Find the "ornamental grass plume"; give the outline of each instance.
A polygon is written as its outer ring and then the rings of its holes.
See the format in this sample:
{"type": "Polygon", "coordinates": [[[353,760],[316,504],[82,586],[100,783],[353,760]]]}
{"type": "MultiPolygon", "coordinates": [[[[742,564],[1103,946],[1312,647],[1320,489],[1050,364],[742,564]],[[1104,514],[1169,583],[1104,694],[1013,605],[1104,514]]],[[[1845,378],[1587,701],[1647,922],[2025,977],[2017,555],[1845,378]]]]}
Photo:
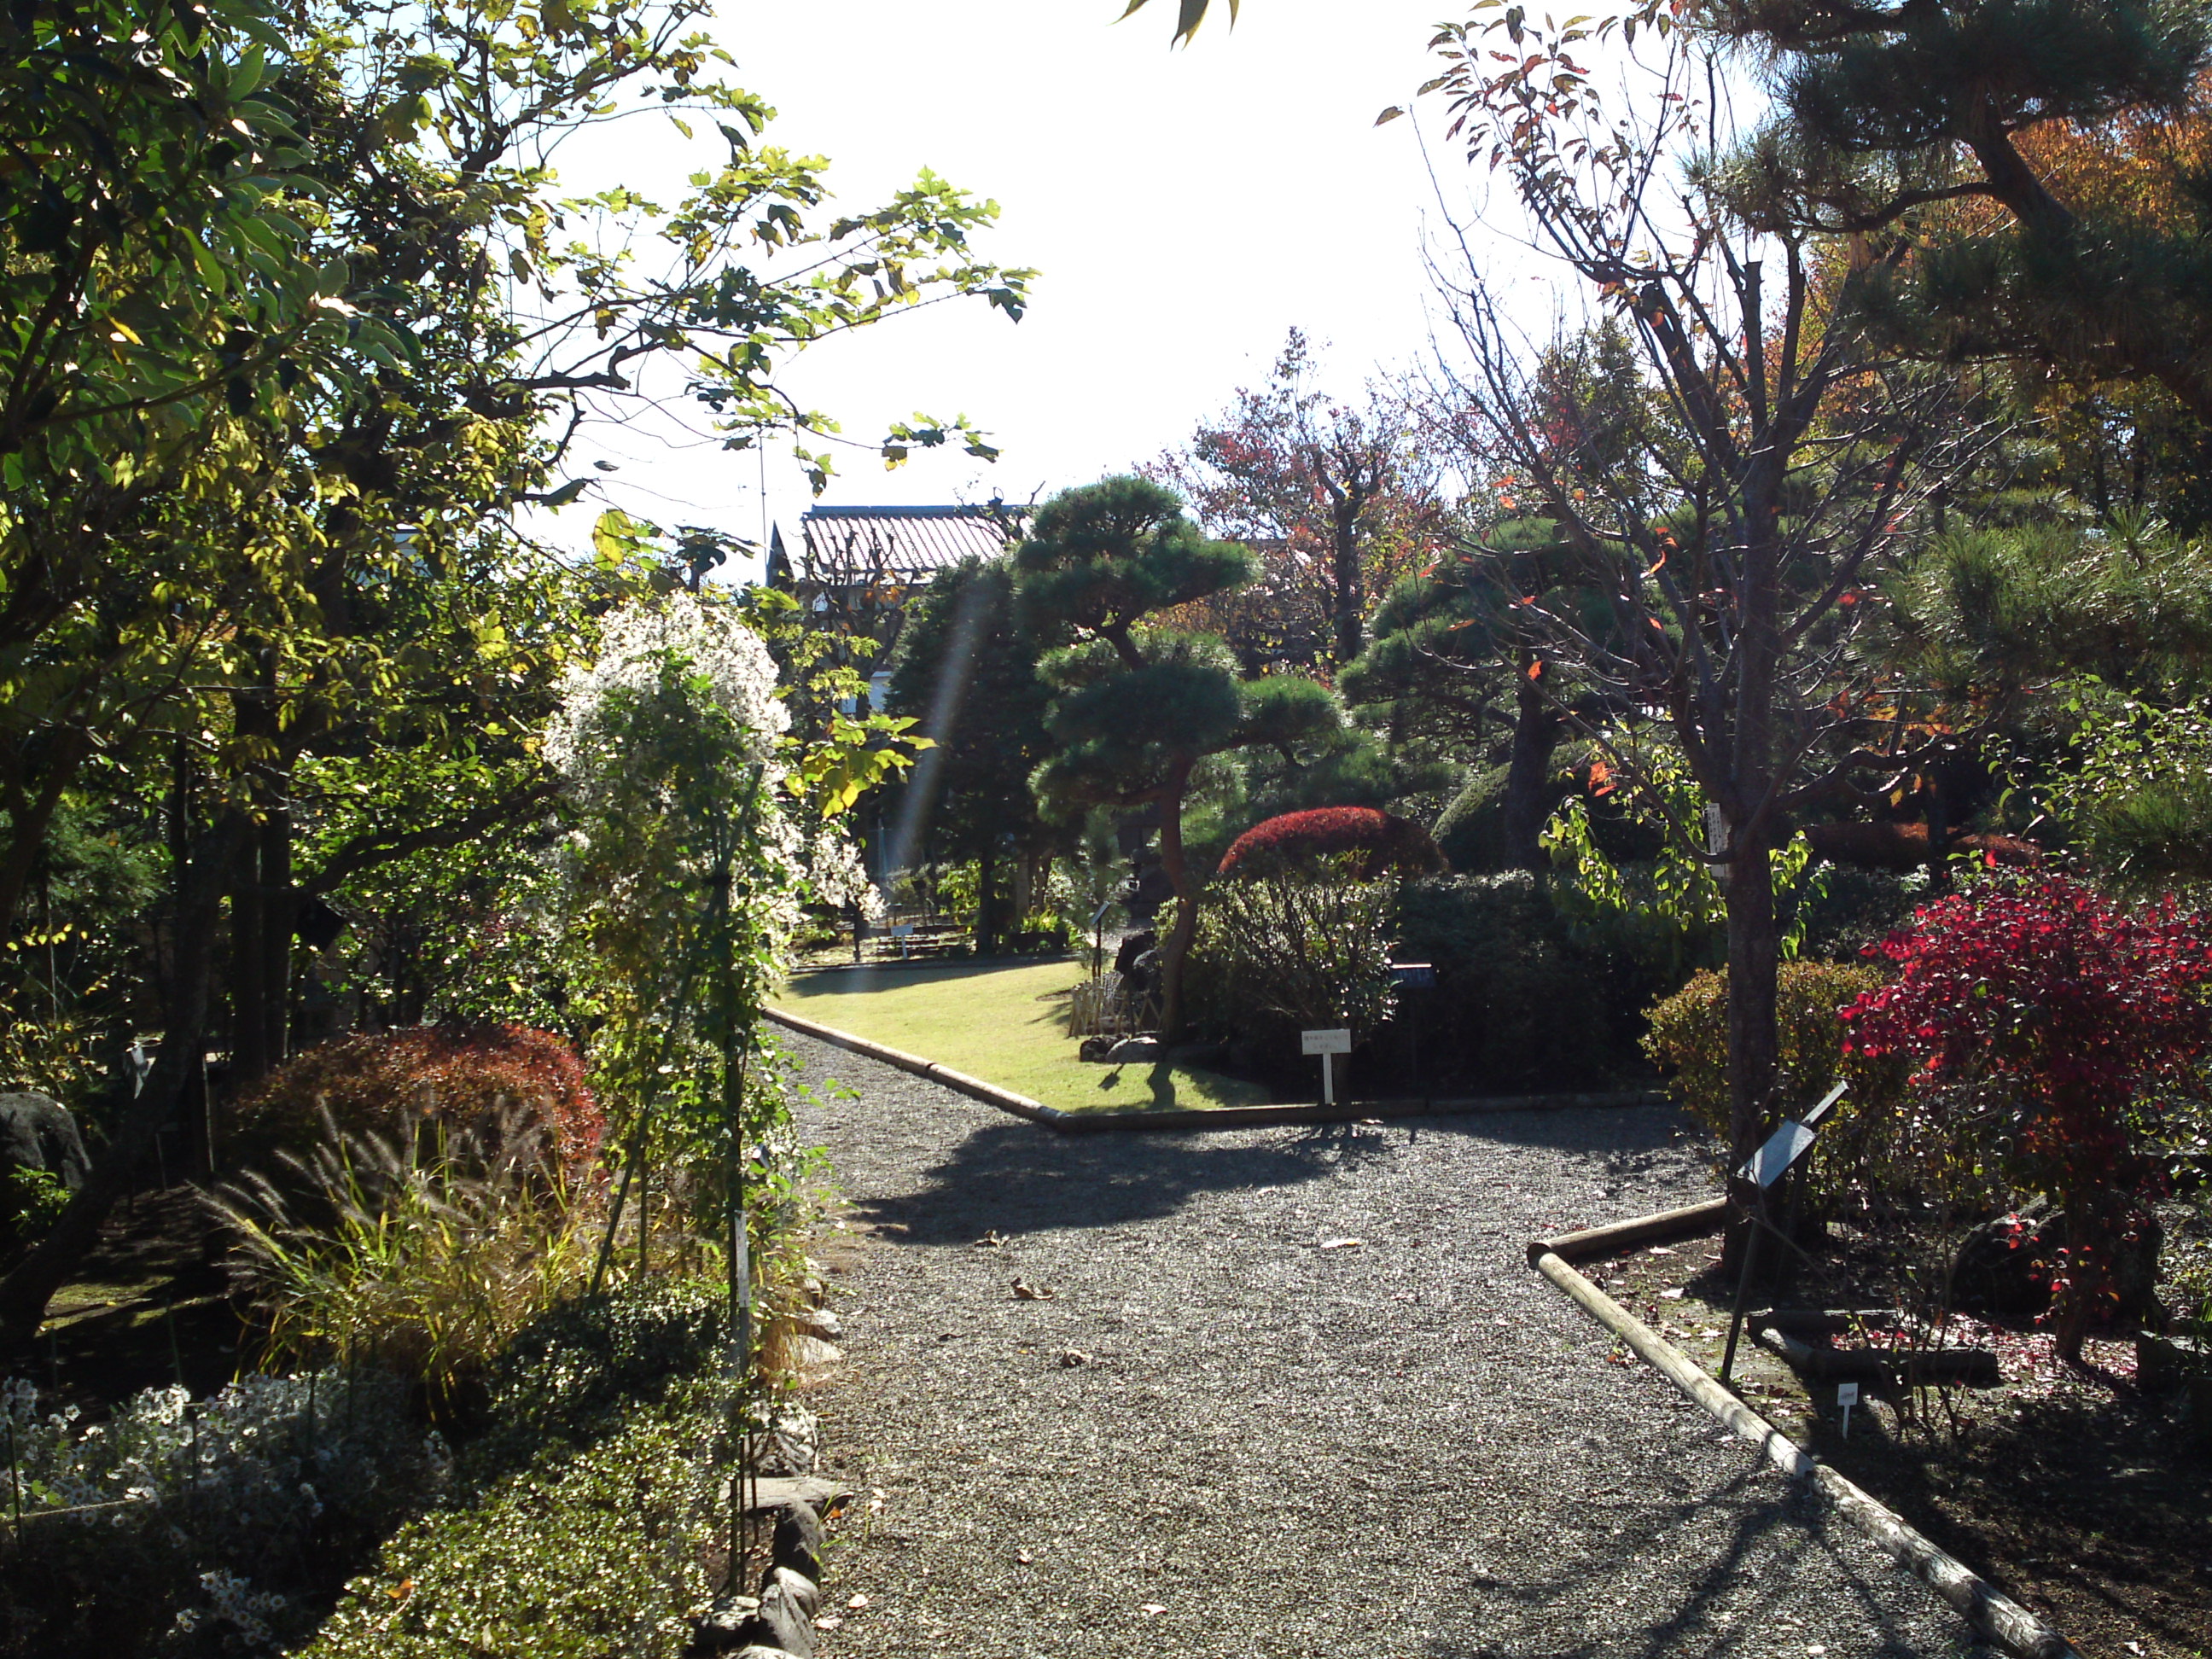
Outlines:
{"type": "Polygon", "coordinates": [[[1937,1131],[1975,1145],[2016,1188],[2051,1197],[2064,1207],[2067,1243],[2052,1311],[2062,1353],[2077,1363],[2091,1314],[2115,1301],[2114,1257],[2128,1235],[2150,1224],[2144,1200],[2163,1189],[2164,1172],[2149,1153],[2155,1135],[2212,1044],[2212,947],[2205,940],[2206,919],[2166,902],[2131,912],[2066,875],[1992,875],[1916,913],[1912,927],[1869,949],[1895,969],[1894,982],[1859,997],[1843,1010],[1848,1054],[1905,1058],[1913,1066],[1907,1092],[1937,1131]]]}
{"type": "Polygon", "coordinates": [[[432,1418],[443,1421],[467,1410],[494,1358],[517,1330],[585,1284],[598,1243],[592,1187],[544,1180],[544,1161],[528,1127],[507,1125],[493,1135],[418,1136],[399,1143],[374,1133],[347,1134],[325,1112],[323,1139],[306,1156],[287,1152],[277,1181],[251,1173],[208,1200],[235,1237],[234,1267],[261,1311],[270,1358],[380,1367],[420,1384],[432,1418]]]}

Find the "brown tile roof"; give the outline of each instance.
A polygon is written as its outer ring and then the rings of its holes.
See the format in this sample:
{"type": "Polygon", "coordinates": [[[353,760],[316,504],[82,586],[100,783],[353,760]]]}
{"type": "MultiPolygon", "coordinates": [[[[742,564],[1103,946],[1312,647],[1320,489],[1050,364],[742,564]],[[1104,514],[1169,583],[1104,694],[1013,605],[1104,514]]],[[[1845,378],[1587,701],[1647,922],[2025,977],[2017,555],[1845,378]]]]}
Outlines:
{"type": "Polygon", "coordinates": [[[815,507],[801,517],[803,549],[799,579],[833,586],[891,580],[904,585],[925,581],[937,570],[970,556],[995,558],[1021,533],[1017,511],[994,505],[984,507],[947,506],[815,507]]]}

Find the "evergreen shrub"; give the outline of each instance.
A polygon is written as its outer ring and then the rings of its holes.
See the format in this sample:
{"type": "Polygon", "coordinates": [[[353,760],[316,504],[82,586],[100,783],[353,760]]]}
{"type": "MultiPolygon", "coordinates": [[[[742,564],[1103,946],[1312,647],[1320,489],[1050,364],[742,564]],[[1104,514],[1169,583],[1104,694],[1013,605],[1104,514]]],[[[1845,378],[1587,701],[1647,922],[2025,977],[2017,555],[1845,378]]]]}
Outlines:
{"type": "MultiPolygon", "coordinates": [[[[1395,908],[1395,880],[1360,878],[1369,854],[1354,850],[1309,860],[1297,868],[1276,866],[1272,872],[1217,884],[1200,917],[1188,981],[1193,1013],[1201,1023],[1222,1025],[1267,1056],[1295,1054],[1298,1030],[1349,1027],[1359,1041],[1389,1017],[1394,1000],[1389,951],[1395,908]]],[[[1256,860],[1248,868],[1269,867],[1256,860]]]]}
{"type": "Polygon", "coordinates": [[[1548,1091],[1603,1085],[1638,1063],[1625,1034],[1632,1028],[1634,1004],[1621,1007],[1613,992],[1617,967],[1575,942],[1537,876],[1515,870],[1490,875],[1434,877],[1408,883],[1400,896],[1399,959],[1431,963],[1437,984],[1408,1001],[1408,1016],[1419,1020],[1420,1066],[1430,1085],[1491,1093],[1548,1091]]]}
{"type": "MultiPolygon", "coordinates": [[[[1845,1026],[1839,1010],[1888,982],[1884,970],[1870,964],[1802,960],[1781,964],[1778,977],[1778,1036],[1787,1113],[1807,1109],[1841,1078],[1852,1085],[1822,1125],[1813,1164],[1814,1189],[1824,1204],[1839,1201],[1853,1188],[1895,1185],[1902,1172],[1891,1168],[1887,1110],[1903,1081],[1898,1065],[1844,1052],[1845,1026]]],[[[1644,1048],[1669,1076],[1669,1092],[1723,1151],[1729,1141],[1730,1108],[1728,1082],[1728,1004],[1725,974],[1708,969],[1650,1009],[1644,1048]]]]}

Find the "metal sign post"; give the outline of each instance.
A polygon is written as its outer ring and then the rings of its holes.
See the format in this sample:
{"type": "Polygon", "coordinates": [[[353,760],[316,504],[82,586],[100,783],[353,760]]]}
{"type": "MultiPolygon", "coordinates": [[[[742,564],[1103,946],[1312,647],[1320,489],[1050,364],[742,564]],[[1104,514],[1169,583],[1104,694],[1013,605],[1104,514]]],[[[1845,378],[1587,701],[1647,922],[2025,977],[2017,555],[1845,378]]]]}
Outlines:
{"type": "Polygon", "coordinates": [[[1774,1227],[1765,1214],[1769,1193],[1815,1142],[1815,1126],[1849,1086],[1840,1081],[1800,1121],[1785,1118],[1766,1141],[1737,1172],[1739,1177],[1756,1183],[1759,1212],[1748,1216],[1753,1231],[1745,1243],[1744,1261],[1719,1376],[1724,1384],[1730,1377],[1763,1234],[1771,1233],[1787,1248],[1798,1249],[1785,1231],[1774,1227]]]}
{"type": "Polygon", "coordinates": [[[1352,1048],[1352,1032],[1347,1029],[1304,1030],[1301,1032],[1302,1051],[1307,1056],[1319,1055],[1322,1060],[1323,1105],[1334,1104],[1333,1065],[1334,1055],[1349,1054],[1352,1048]]]}

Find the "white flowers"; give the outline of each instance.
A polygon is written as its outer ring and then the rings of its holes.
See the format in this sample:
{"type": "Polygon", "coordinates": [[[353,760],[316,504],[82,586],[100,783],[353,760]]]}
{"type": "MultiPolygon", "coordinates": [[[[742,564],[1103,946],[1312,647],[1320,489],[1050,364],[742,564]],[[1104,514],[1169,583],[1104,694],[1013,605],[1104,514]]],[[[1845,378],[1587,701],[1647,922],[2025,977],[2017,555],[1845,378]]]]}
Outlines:
{"type": "MultiPolygon", "coordinates": [[[[751,802],[753,834],[775,877],[747,900],[781,937],[799,922],[801,897],[874,915],[883,908],[851,841],[828,824],[794,822],[784,757],[790,718],[778,694],[778,668],[759,636],[732,609],[678,592],[617,611],[605,623],[599,657],[591,666],[571,671],[544,746],[548,759],[565,777],[573,799],[601,823],[570,837],[566,851],[572,861],[590,861],[598,839],[613,829],[633,856],[673,836],[695,877],[703,873],[702,824],[678,820],[733,812],[751,802]]],[[[642,866],[624,872],[602,869],[596,878],[610,893],[654,881],[642,866]]]]}
{"type": "Polygon", "coordinates": [[[726,608],[710,606],[689,593],[675,593],[653,605],[633,605],[616,612],[605,625],[600,655],[592,666],[572,670],[564,683],[561,708],[546,735],[546,757],[579,790],[588,790],[625,762],[624,753],[609,752],[615,714],[624,705],[659,691],[672,665],[689,672],[706,696],[744,734],[746,759],[771,765],[776,740],[789,728],[788,714],[777,696],[777,666],[757,635],[726,608]]]}

